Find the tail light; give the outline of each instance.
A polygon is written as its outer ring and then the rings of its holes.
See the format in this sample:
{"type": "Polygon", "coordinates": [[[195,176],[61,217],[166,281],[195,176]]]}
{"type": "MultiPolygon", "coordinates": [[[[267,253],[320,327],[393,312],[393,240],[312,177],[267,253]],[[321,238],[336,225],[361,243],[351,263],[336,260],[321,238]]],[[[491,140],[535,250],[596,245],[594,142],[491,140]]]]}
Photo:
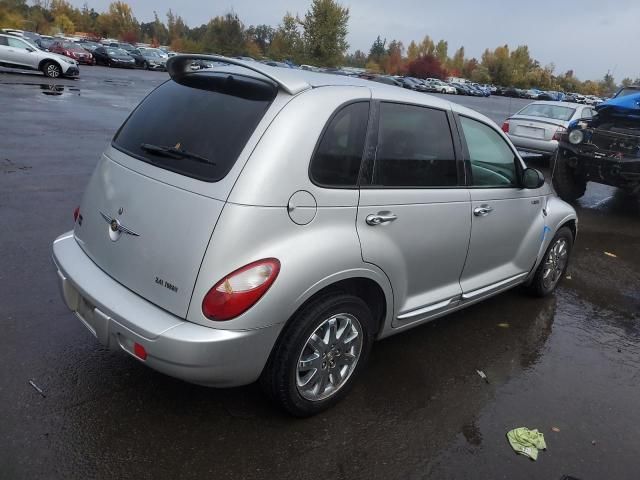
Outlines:
{"type": "Polygon", "coordinates": [[[70,51],[66,50],[64,52],[65,57],[66,56],[67,56],[71,57],[72,55],[72,53],[70,51]]]}
{"type": "Polygon", "coordinates": [[[218,321],[224,321],[237,317],[253,306],[267,291],[276,279],[280,269],[280,262],[274,258],[268,258],[251,263],[231,273],[214,285],[205,296],[202,303],[202,310],[204,315],[211,320],[218,321]]]}
{"type": "Polygon", "coordinates": [[[553,140],[560,141],[562,137],[566,132],[567,131],[566,128],[562,127],[558,127],[552,138],[553,140]]]}
{"type": "Polygon", "coordinates": [[[80,214],[80,208],[79,206],[75,208],[73,213],[74,223],[77,222],[78,218],[80,214]]]}
{"type": "Polygon", "coordinates": [[[505,133],[509,133],[509,123],[510,122],[506,121],[502,124],[502,131],[505,133]]]}

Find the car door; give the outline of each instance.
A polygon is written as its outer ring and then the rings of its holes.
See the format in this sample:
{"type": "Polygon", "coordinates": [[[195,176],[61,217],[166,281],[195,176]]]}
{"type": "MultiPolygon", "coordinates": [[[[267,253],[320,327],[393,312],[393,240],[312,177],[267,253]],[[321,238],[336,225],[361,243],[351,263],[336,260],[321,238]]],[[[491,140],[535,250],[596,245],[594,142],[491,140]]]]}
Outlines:
{"type": "Polygon", "coordinates": [[[370,132],[369,146],[361,182],[357,227],[364,261],[376,265],[383,270],[390,280],[394,291],[395,326],[401,326],[434,316],[460,301],[461,291],[459,281],[467,251],[471,224],[469,194],[464,184],[464,167],[460,159],[460,144],[455,142],[452,133],[453,118],[450,111],[422,106],[382,101],[374,104],[373,122],[370,132]]]}
{"type": "Polygon", "coordinates": [[[35,52],[35,48],[22,40],[17,38],[5,37],[8,45],[7,47],[6,54],[7,62],[17,65],[29,68],[37,68],[38,64],[38,56],[35,52]]]}
{"type": "Polygon", "coordinates": [[[468,256],[460,280],[464,299],[471,299],[488,293],[506,288],[523,280],[533,267],[545,232],[541,189],[525,189],[520,186],[523,167],[521,160],[497,128],[477,119],[458,116],[464,149],[472,211],[472,225],[468,256]]]}

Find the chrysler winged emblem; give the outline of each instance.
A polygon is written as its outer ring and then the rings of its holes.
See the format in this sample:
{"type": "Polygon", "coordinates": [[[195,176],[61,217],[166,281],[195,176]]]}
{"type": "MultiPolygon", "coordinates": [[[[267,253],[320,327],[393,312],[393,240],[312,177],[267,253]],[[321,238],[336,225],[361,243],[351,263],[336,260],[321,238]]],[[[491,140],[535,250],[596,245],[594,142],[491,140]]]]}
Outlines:
{"type": "Polygon", "coordinates": [[[140,235],[121,224],[119,220],[111,217],[101,211],[99,212],[103,219],[110,225],[108,230],[109,236],[112,241],[117,241],[123,233],[129,235],[137,237],[140,235]]]}

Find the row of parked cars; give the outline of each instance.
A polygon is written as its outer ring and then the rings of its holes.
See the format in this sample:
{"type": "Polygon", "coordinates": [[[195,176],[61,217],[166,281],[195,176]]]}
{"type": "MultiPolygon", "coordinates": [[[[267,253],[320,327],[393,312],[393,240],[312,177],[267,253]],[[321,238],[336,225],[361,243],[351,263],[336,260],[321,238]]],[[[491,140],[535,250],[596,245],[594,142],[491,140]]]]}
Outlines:
{"type": "Polygon", "coordinates": [[[150,70],[166,70],[166,61],[174,52],[146,46],[136,46],[126,43],[108,41],[102,42],[96,42],[85,39],[72,40],[68,38],[45,36],[33,32],[5,29],[0,31],[4,39],[0,42],[0,46],[4,45],[8,47],[6,52],[0,49],[0,64],[11,67],[41,69],[47,76],[47,71],[44,67],[44,62],[50,67],[50,73],[56,76],[66,75],[71,76],[79,74],[78,65],[103,65],[113,67],[136,68],[142,68],[150,70]],[[64,65],[73,65],[70,72],[64,65]],[[46,53],[54,54],[47,57],[46,53]],[[71,64],[68,59],[72,60],[71,64]]]}
{"type": "Polygon", "coordinates": [[[493,94],[509,97],[547,101],[561,101],[594,106],[602,103],[606,99],[593,95],[584,95],[577,93],[568,93],[556,91],[545,91],[534,88],[526,90],[520,89],[513,87],[497,87],[493,94]]]}

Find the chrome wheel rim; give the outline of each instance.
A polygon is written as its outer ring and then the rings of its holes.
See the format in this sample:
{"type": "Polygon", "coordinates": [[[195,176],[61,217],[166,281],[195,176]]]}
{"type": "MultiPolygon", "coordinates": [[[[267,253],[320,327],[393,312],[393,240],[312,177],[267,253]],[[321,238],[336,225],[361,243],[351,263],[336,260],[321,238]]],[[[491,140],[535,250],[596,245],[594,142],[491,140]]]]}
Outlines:
{"type": "Polygon", "coordinates": [[[568,244],[565,238],[560,238],[554,243],[550,249],[544,264],[542,279],[542,282],[545,289],[551,289],[557,284],[564,271],[568,261],[568,244]]]}
{"type": "Polygon", "coordinates": [[[60,72],[59,71],[58,67],[52,64],[51,64],[47,66],[47,72],[49,76],[53,78],[57,78],[58,77],[60,72]]]}
{"type": "Polygon", "coordinates": [[[356,367],[362,350],[363,336],[362,325],[352,314],[340,313],[323,321],[307,339],[298,359],[296,367],[296,384],[299,394],[308,401],[321,401],[333,395],[346,384],[356,367]]]}

